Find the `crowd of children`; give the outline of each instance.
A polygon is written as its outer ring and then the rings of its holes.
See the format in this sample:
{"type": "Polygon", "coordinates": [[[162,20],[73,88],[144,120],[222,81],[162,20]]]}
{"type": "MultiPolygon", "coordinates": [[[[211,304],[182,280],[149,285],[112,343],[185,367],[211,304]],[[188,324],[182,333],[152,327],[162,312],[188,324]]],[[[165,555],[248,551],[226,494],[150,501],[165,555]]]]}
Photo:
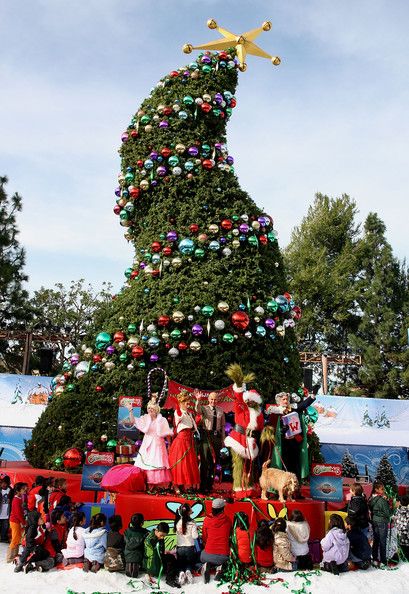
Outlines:
{"type": "MultiPolygon", "coordinates": [[[[177,511],[173,525],[176,541],[172,551],[166,551],[165,538],[169,533],[169,524],[161,521],[151,532],[144,528],[144,516],[138,512],[133,515],[127,528],[122,532],[122,519],[118,514],[108,518],[101,512],[93,516],[87,529],[85,514],[74,505],[66,492],[66,482],[62,478],[53,482],[38,476],[30,491],[26,483],[18,482],[11,488],[9,477],[2,477],[1,484],[0,528],[2,540],[7,541],[11,532],[7,556],[7,562],[16,562],[14,572],[47,571],[59,564],[65,565],[80,564],[85,572],[97,572],[103,567],[108,571],[124,572],[129,578],[136,578],[143,571],[153,578],[163,578],[169,586],[179,587],[192,582],[194,573],[200,571],[205,583],[209,583],[211,574],[215,571],[217,581],[225,575],[231,557],[242,566],[256,566],[266,571],[312,570],[313,562],[309,548],[310,528],[301,511],[293,508],[287,520],[279,516],[275,521],[261,520],[253,530],[246,512],[237,512],[232,521],[225,512],[225,500],[218,498],[213,500],[211,512],[204,519],[201,532],[193,519],[191,505],[182,503],[177,511]],[[24,548],[18,556],[20,543],[24,548]]],[[[382,482],[374,482],[372,496],[367,500],[359,483],[352,485],[345,523],[341,515],[335,513],[330,516],[328,532],[321,542],[323,569],[337,575],[351,569],[363,569],[387,563],[387,541],[391,519],[397,528],[401,558],[407,558],[409,553],[409,496],[401,496],[392,515],[382,482]],[[367,536],[371,526],[373,537],[371,547],[367,536]]]]}

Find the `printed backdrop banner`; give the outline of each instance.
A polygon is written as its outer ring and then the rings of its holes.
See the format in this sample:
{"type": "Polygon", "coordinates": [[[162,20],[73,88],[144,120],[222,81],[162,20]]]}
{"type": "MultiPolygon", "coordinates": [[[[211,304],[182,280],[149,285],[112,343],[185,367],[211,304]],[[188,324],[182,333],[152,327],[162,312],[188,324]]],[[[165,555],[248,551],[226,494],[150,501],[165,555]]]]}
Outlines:
{"type": "Polygon", "coordinates": [[[203,404],[207,404],[208,395],[212,392],[216,392],[218,399],[217,405],[221,407],[225,413],[233,411],[234,407],[234,399],[232,386],[218,390],[200,390],[179,384],[173,380],[169,379],[168,382],[168,396],[165,403],[164,408],[169,409],[173,408],[172,398],[178,395],[181,390],[187,391],[200,400],[203,404]]]}
{"type": "Polygon", "coordinates": [[[8,461],[25,461],[24,449],[25,441],[31,439],[32,430],[31,428],[17,427],[0,427],[0,450],[4,448],[1,458],[8,461]]]}
{"type": "Polygon", "coordinates": [[[39,405],[47,405],[49,396],[51,393],[51,377],[45,376],[19,375],[15,374],[0,374],[0,406],[32,404],[39,405]]]}
{"type": "Polygon", "coordinates": [[[407,448],[401,448],[374,446],[370,446],[354,445],[348,446],[336,444],[321,444],[321,452],[326,462],[332,464],[340,464],[346,451],[351,455],[358,468],[359,474],[365,476],[369,476],[370,483],[374,481],[379,463],[382,456],[386,455],[391,465],[399,485],[409,485],[409,465],[408,452],[407,448]]]}
{"type": "Polygon", "coordinates": [[[138,439],[139,433],[134,424],[130,422],[128,405],[132,404],[133,413],[135,418],[141,416],[142,397],[138,396],[120,396],[118,403],[118,425],[117,432],[118,438],[127,438],[134,441],[138,439]]]}
{"type": "Polygon", "coordinates": [[[321,442],[331,444],[375,445],[382,446],[409,447],[409,400],[393,400],[335,396],[323,396],[319,395],[313,405],[319,414],[318,419],[314,428],[321,442]]]}

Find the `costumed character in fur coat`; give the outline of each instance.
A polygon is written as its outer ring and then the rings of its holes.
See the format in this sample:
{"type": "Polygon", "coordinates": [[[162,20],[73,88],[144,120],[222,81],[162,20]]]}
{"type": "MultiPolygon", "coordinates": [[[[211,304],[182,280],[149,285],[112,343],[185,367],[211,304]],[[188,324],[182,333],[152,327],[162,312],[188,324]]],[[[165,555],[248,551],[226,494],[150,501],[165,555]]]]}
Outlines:
{"type": "Polygon", "coordinates": [[[264,425],[264,418],[261,409],[262,398],[255,389],[247,390],[245,382],[254,380],[254,374],[244,375],[241,367],[237,364],[233,364],[228,367],[226,374],[234,383],[233,388],[235,402],[234,406],[235,422],[234,428],[226,438],[224,444],[231,449],[233,465],[233,491],[243,491],[252,487],[254,482],[253,475],[254,466],[253,461],[257,458],[259,451],[257,440],[264,425]]]}
{"type": "Polygon", "coordinates": [[[135,461],[135,466],[145,471],[148,488],[151,486],[169,486],[172,480],[167,450],[166,448],[165,437],[173,435],[173,431],[169,426],[167,419],[160,414],[160,408],[154,397],[147,403],[147,413],[138,418],[134,417],[131,403],[128,408],[130,420],[138,430],[144,433],[144,437],[135,461]]]}
{"type": "Polygon", "coordinates": [[[309,475],[308,451],[307,438],[307,428],[303,416],[307,408],[316,400],[314,395],[302,399],[296,394],[292,394],[281,392],[275,396],[276,404],[266,406],[266,414],[269,415],[268,424],[273,430],[275,434],[275,444],[271,460],[271,466],[282,469],[295,474],[300,482],[309,475]]]}

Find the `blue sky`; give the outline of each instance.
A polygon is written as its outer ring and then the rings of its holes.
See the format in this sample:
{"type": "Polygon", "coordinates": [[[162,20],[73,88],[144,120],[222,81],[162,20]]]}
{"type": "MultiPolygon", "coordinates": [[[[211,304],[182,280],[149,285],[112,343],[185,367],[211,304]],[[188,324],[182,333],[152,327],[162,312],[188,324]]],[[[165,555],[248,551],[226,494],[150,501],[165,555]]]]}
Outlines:
{"type": "Polygon", "coordinates": [[[240,76],[238,103],[228,128],[228,143],[242,187],[274,218],[281,246],[288,244],[292,228],[300,223],[317,191],[333,196],[347,193],[356,199],[362,221],[370,211],[376,211],[385,222],[394,252],[401,259],[408,255],[409,236],[407,232],[409,175],[408,158],[409,134],[408,111],[409,3],[405,0],[342,0],[200,1],[95,0],[0,0],[0,173],[9,175],[9,191],[18,191],[24,198],[24,210],[19,219],[21,241],[26,249],[30,290],[83,277],[97,287],[105,280],[120,288],[124,270],[132,261],[132,252],[112,211],[117,174],[120,166],[118,154],[121,133],[145,96],[164,74],[187,61],[180,48],[186,41],[199,45],[218,36],[205,25],[211,16],[228,29],[240,33],[271,19],[274,28],[257,39],[266,52],[281,55],[282,65],[276,69],[266,60],[248,57],[248,71],[240,76]]]}

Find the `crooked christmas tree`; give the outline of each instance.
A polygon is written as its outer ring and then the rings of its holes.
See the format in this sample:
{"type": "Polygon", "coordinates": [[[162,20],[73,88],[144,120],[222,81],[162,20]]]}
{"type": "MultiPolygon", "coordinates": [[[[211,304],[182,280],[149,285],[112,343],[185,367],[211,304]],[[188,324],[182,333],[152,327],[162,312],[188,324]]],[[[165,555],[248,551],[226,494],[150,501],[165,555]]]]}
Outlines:
{"type": "MultiPolygon", "coordinates": [[[[135,253],[132,265],[125,271],[126,285],[113,301],[103,320],[98,321],[100,332],[83,345],[81,351],[64,364],[63,372],[55,379],[52,400],[41,417],[26,448],[27,459],[36,467],[49,465],[68,446],[83,448],[85,439],[98,443],[102,434],[115,438],[118,395],[145,395],[149,369],[160,366],[172,378],[181,384],[199,388],[222,388],[230,383],[224,372],[229,364],[235,362],[256,375],[255,385],[266,402],[272,402],[277,391],[300,389],[300,367],[293,326],[301,312],[286,290],[285,275],[272,217],[260,210],[240,185],[234,170],[234,160],[226,145],[226,125],[235,107],[238,70],[245,70],[246,53],[267,57],[277,66],[279,58],[269,56],[253,42],[258,34],[271,28],[270,23],[237,37],[209,20],[208,26],[222,33],[223,39],[204,45],[196,60],[164,76],[138,110],[122,135],[121,166],[114,210],[135,253]],[[219,50],[213,54],[208,48],[219,50]]],[[[185,45],[184,52],[191,53],[192,45],[185,45]]]]}

